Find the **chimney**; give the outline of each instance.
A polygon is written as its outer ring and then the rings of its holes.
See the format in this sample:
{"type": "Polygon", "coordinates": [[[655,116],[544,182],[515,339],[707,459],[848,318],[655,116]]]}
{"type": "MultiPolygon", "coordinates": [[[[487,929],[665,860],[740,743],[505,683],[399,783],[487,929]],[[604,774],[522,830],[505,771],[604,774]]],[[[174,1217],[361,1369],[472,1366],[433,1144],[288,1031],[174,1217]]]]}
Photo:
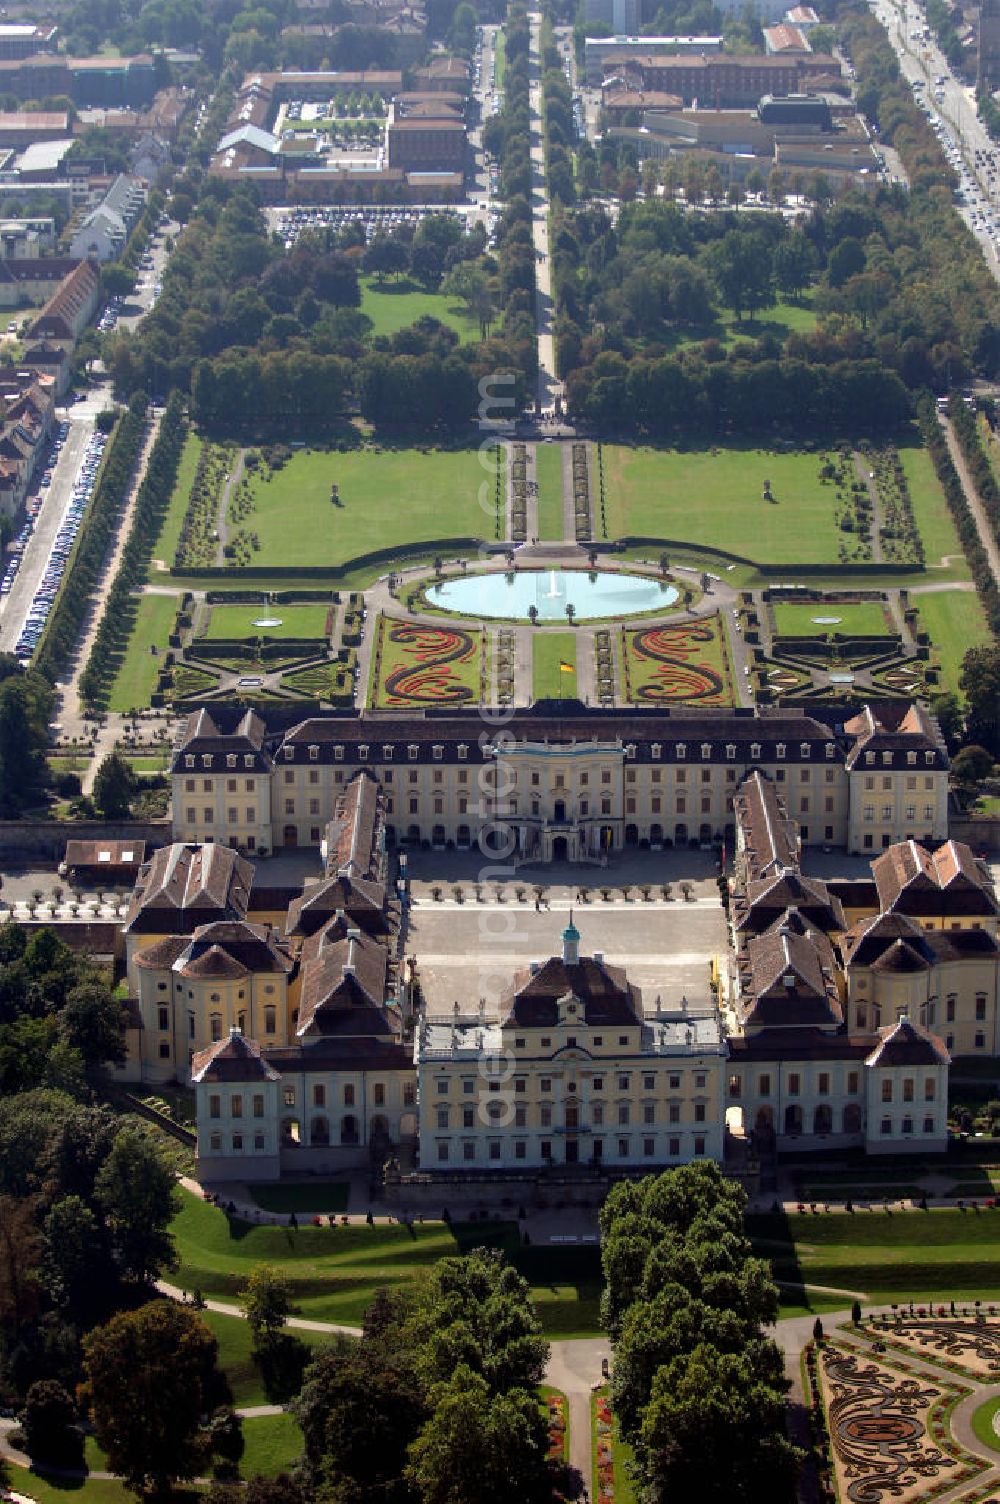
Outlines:
{"type": "Polygon", "coordinates": [[[593,957],[594,962],[599,966],[603,966],[604,962],[604,952],[595,951],[593,957]]]}
{"type": "Polygon", "coordinates": [[[531,960],[529,963],[529,971],[531,976],[536,975],[540,969],[541,963],[537,960],[531,960]]]}
{"type": "Polygon", "coordinates": [[[242,1039],[242,1032],[240,1028],[236,1026],[231,1026],[229,1032],[230,1040],[242,1039]]]}

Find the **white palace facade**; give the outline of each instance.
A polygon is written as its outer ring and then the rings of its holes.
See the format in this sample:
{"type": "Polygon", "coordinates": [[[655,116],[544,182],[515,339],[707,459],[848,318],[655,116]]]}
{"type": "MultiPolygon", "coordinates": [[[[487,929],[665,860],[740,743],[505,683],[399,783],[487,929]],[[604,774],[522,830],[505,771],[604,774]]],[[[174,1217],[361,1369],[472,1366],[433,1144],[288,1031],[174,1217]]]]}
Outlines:
{"type": "Polygon", "coordinates": [[[122,926],[133,1021],[125,1079],[194,1084],[200,1178],[215,1184],[365,1168],[428,1180],[542,1177],[569,1167],[612,1178],[700,1157],[747,1162],[778,1153],[853,1148],[877,1155],[944,1149],[950,1057],[1000,1053],[1000,957],[997,904],[986,869],[946,832],[947,756],[934,721],[920,708],[874,706],[840,721],[837,712],[619,714],[578,710],[517,714],[501,732],[470,717],[327,716],[272,729],[240,707],[214,707],[191,716],[173,754],[174,841],[143,864],[122,926]],[[587,944],[586,921],[552,932],[552,955],[511,976],[495,1011],[470,998],[437,1017],[416,993],[406,945],[406,892],[395,882],[393,847],[411,841],[506,849],[491,830],[534,860],[611,856],[625,845],[724,841],[730,873],[728,946],[707,971],[701,1000],[668,1010],[587,944]],[[260,854],[301,845],[321,851],[325,874],[279,902],[260,854]],[[802,850],[834,844],[870,854],[870,878],[826,884],[802,871],[802,850]]]}

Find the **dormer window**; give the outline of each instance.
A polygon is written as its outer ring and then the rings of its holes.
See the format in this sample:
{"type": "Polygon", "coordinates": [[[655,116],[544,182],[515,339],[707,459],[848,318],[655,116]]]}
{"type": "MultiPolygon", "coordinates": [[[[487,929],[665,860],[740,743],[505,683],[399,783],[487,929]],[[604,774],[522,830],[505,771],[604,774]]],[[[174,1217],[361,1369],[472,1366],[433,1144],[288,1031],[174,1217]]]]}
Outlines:
{"type": "Polygon", "coordinates": [[[249,769],[252,769],[254,765],[254,759],[253,754],[245,754],[244,759],[244,766],[249,769]]]}
{"type": "Polygon", "coordinates": [[[234,754],[228,754],[226,760],[227,768],[235,768],[237,764],[237,756],[234,754]]]}
{"type": "Polygon", "coordinates": [[[762,750],[760,743],[753,742],[755,743],[751,743],[750,752],[751,760],[755,761],[760,759],[762,750]]]}
{"type": "Polygon", "coordinates": [[[775,748],[776,758],[780,760],[785,758],[786,754],[786,744],[782,743],[778,743],[775,748]]]}
{"type": "Polygon", "coordinates": [[[651,747],[651,755],[654,760],[659,760],[661,757],[661,743],[653,743],[651,747]]]}
{"type": "Polygon", "coordinates": [[[917,760],[916,753],[910,750],[906,755],[906,761],[908,766],[915,766],[917,760]]]}
{"type": "Polygon", "coordinates": [[[636,748],[635,744],[627,744],[625,748],[625,753],[626,759],[634,760],[636,756],[636,748]]]}
{"type": "Polygon", "coordinates": [[[686,760],[686,744],[677,744],[675,750],[677,760],[686,760]]]}
{"type": "Polygon", "coordinates": [[[925,754],[925,764],[928,766],[933,766],[935,759],[935,755],[933,751],[927,751],[925,754]]]}
{"type": "Polygon", "coordinates": [[[413,761],[417,760],[418,748],[416,744],[409,744],[407,748],[407,753],[409,761],[413,761]]]}
{"type": "Polygon", "coordinates": [[[294,755],[294,749],[291,745],[283,747],[283,754],[285,762],[292,762],[294,755]]]}
{"type": "Polygon", "coordinates": [[[212,754],[202,754],[202,764],[204,768],[211,768],[213,760],[212,754]]]}
{"type": "Polygon", "coordinates": [[[736,756],[736,748],[735,744],[726,744],[725,751],[726,760],[734,760],[736,756]]]}
{"type": "Polygon", "coordinates": [[[825,746],[825,754],[827,759],[833,759],[835,752],[835,747],[833,743],[829,742],[825,746]]]}
{"type": "Polygon", "coordinates": [[[369,746],[366,744],[360,744],[357,749],[359,761],[367,761],[369,753],[369,746]]]}
{"type": "Polygon", "coordinates": [[[703,760],[708,760],[711,756],[711,750],[712,752],[711,744],[707,743],[703,743],[701,746],[701,756],[703,760]]]}
{"type": "Polygon", "coordinates": [[[875,754],[869,751],[865,753],[865,763],[868,767],[874,765],[875,759],[875,754]]]}
{"type": "Polygon", "coordinates": [[[344,746],[339,744],[334,746],[333,753],[334,751],[334,760],[340,762],[344,759],[344,746]]]}
{"type": "Polygon", "coordinates": [[[195,759],[194,755],[185,755],[185,766],[188,768],[194,768],[196,759],[195,759]]]}
{"type": "Polygon", "coordinates": [[[467,760],[468,754],[468,744],[463,743],[458,745],[457,752],[458,758],[461,762],[467,760]]]}
{"type": "Polygon", "coordinates": [[[390,744],[384,744],[382,750],[383,761],[392,761],[393,757],[393,746],[390,744]]]}
{"type": "Polygon", "coordinates": [[[318,745],[310,745],[308,748],[308,757],[310,761],[318,761],[319,749],[318,745]]]}
{"type": "Polygon", "coordinates": [[[882,753],[882,761],[884,766],[891,766],[892,762],[892,751],[887,751],[882,753]]]}
{"type": "Polygon", "coordinates": [[[811,748],[809,742],[802,742],[800,745],[800,754],[803,759],[808,759],[811,754],[811,748]]]}
{"type": "Polygon", "coordinates": [[[444,746],[436,743],[432,748],[432,758],[436,761],[441,761],[443,757],[444,746]]]}

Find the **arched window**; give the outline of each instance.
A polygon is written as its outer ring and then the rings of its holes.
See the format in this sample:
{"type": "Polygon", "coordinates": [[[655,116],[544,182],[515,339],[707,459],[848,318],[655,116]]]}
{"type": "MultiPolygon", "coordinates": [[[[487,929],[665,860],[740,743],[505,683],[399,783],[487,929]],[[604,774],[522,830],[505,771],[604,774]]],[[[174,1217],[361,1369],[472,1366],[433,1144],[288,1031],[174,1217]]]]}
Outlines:
{"type": "Polygon", "coordinates": [[[341,1120],[340,1140],[342,1145],[357,1145],[359,1141],[358,1125],[356,1117],[352,1114],[345,1114],[341,1120]]]}
{"type": "Polygon", "coordinates": [[[222,1021],[221,1014],[217,1013],[212,1013],[210,1017],[210,1037],[213,1042],[221,1040],[222,1035],[222,1021]]]}
{"type": "Polygon", "coordinates": [[[813,1132],[817,1134],[824,1134],[832,1131],[832,1108],[827,1104],[820,1104],[814,1110],[813,1132]]]}
{"type": "Polygon", "coordinates": [[[312,1145],[321,1146],[329,1146],[330,1138],[328,1119],[323,1115],[318,1115],[313,1117],[310,1128],[310,1141],[312,1145]]]}

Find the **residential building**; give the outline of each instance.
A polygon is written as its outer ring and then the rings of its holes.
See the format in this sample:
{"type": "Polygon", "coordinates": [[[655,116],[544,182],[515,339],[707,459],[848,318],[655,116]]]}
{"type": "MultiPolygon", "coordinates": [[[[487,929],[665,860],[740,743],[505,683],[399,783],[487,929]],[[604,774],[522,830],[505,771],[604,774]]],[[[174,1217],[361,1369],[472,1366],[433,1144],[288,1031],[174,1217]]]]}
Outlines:
{"type": "Polygon", "coordinates": [[[673,57],[688,57],[703,59],[722,53],[723,39],[721,35],[639,36],[637,27],[629,31],[618,32],[610,37],[586,37],[584,44],[584,75],[588,86],[598,86],[625,61],[640,56],[649,60],[673,57]]]}
{"type": "Polygon", "coordinates": [[[615,72],[625,71],[626,76],[640,86],[677,95],[689,106],[697,102],[703,110],[754,108],[763,96],[797,94],[829,88],[843,89],[840,64],[835,57],[820,54],[800,55],[683,54],[655,55],[645,45],[646,39],[638,38],[630,51],[615,59],[615,72]]]}
{"type": "Polygon", "coordinates": [[[75,232],[70,244],[71,254],[104,262],[120,257],[129,237],[145,206],[148,185],[143,178],[129,174],[118,174],[101,203],[86,215],[75,232]]]}
{"type": "MultiPolygon", "coordinates": [[[[57,344],[71,352],[82,331],[92,320],[100,303],[101,295],[100,276],[95,265],[90,260],[62,261],[64,270],[60,281],[44,305],[31,320],[28,332],[29,340],[57,344]]],[[[22,288],[31,284],[17,275],[24,263],[4,262],[0,267],[0,289],[3,285],[5,272],[22,288]]],[[[45,260],[26,264],[34,271],[39,272],[46,264],[45,260]]]]}
{"type": "MultiPolygon", "coordinates": [[[[67,111],[13,112],[0,112],[0,147],[24,148],[36,142],[65,139],[72,136],[67,111]]],[[[2,48],[2,27],[0,27],[0,48],[2,48]]]]}
{"type": "Polygon", "coordinates": [[[775,26],[763,28],[766,55],[803,56],[811,54],[812,50],[804,31],[796,26],[783,22],[775,26]]]}

